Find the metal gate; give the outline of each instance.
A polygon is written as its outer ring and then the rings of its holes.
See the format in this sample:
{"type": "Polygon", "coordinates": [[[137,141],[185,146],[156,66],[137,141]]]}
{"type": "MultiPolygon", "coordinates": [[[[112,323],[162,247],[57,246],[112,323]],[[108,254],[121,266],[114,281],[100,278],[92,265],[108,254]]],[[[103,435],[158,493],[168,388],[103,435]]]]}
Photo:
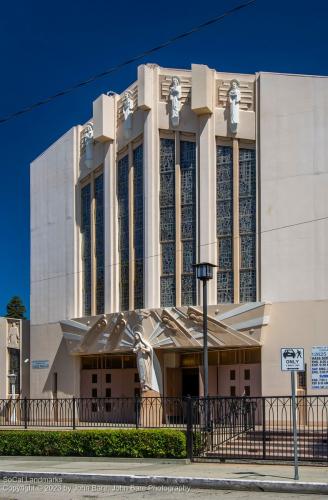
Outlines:
{"type": "MultiPolygon", "coordinates": [[[[193,458],[209,459],[213,458],[228,459],[293,460],[293,443],[291,397],[233,397],[229,398],[213,397],[206,399],[202,398],[192,400],[191,407],[192,416],[189,420],[188,435],[189,450],[193,458]]],[[[305,461],[328,462],[328,396],[298,396],[297,401],[297,421],[299,460],[305,461]]]]}

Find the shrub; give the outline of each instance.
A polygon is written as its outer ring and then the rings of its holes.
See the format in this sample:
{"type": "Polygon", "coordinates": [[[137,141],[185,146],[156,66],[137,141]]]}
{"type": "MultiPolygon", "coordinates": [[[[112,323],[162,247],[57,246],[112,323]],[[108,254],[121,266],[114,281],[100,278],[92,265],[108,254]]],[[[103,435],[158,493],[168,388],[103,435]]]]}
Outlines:
{"type": "Polygon", "coordinates": [[[0,455],[5,456],[75,456],[149,458],[186,458],[186,434],[182,431],[167,429],[113,429],[107,430],[44,431],[34,430],[6,430],[0,431],[0,455]]]}

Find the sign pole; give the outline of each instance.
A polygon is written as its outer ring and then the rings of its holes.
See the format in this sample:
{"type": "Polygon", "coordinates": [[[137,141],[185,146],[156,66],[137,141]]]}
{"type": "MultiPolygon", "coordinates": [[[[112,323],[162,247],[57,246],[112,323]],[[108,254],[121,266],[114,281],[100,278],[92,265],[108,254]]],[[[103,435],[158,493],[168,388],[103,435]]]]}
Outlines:
{"type": "Polygon", "coordinates": [[[299,480],[298,463],[298,456],[297,429],[296,406],[296,400],[295,377],[295,371],[291,371],[291,379],[292,401],[292,414],[293,432],[293,436],[294,458],[294,480],[299,480]]]}

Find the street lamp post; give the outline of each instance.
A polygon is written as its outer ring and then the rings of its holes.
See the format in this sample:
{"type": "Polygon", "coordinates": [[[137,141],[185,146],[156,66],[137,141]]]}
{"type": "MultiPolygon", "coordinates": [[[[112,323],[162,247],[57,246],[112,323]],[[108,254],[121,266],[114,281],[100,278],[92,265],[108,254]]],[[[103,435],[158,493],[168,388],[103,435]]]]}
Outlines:
{"type": "Polygon", "coordinates": [[[16,422],[16,415],[15,400],[16,386],[17,374],[13,372],[14,373],[12,373],[8,375],[9,383],[11,388],[12,404],[11,423],[15,424],[16,422]]]}
{"type": "Polygon", "coordinates": [[[208,396],[208,350],[207,327],[207,282],[213,278],[213,268],[217,266],[210,263],[204,262],[195,265],[196,269],[196,278],[203,282],[203,355],[204,377],[204,387],[205,409],[205,419],[206,427],[209,428],[208,396]]]}

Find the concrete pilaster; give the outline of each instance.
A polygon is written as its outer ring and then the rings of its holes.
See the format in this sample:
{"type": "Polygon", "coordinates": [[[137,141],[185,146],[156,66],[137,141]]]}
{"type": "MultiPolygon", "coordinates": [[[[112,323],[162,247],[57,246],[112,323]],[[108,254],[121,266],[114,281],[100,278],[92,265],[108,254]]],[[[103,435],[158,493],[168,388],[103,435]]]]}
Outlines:
{"type": "Polygon", "coordinates": [[[240,303],[240,247],[239,224],[239,145],[238,140],[234,138],[233,141],[233,273],[234,295],[234,303],[240,303]]]}
{"type": "Polygon", "coordinates": [[[105,255],[104,312],[107,313],[117,312],[119,309],[119,266],[118,243],[117,203],[116,184],[116,173],[117,169],[116,160],[117,151],[116,142],[117,120],[117,108],[118,94],[110,96],[112,103],[112,113],[110,118],[114,122],[113,131],[113,140],[107,142],[104,159],[104,227],[105,255]]]}
{"type": "Polygon", "coordinates": [[[181,183],[180,160],[180,134],[177,130],[175,133],[175,211],[176,243],[176,266],[175,270],[176,276],[176,305],[177,307],[181,306],[181,283],[182,261],[182,255],[181,232],[181,183]]]}
{"type": "Polygon", "coordinates": [[[145,308],[153,308],[160,307],[160,250],[159,227],[159,142],[158,119],[157,105],[158,95],[158,70],[156,66],[145,75],[147,86],[152,97],[152,106],[149,111],[145,111],[144,126],[144,220],[145,227],[144,242],[144,255],[145,260],[144,264],[145,308]]]}
{"type": "MultiPolygon", "coordinates": [[[[118,243],[117,203],[116,184],[117,180],[116,171],[116,141],[111,141],[108,145],[106,154],[104,160],[104,209],[105,231],[105,313],[117,312],[119,309],[119,266],[118,243]]],[[[115,101],[115,109],[116,111],[117,98],[115,101]]]]}
{"type": "Polygon", "coordinates": [[[128,159],[129,163],[128,184],[128,193],[129,215],[129,310],[134,310],[134,294],[135,272],[135,261],[134,238],[134,177],[133,154],[133,149],[131,141],[128,146],[128,159]]]}
{"type": "MultiPolygon", "coordinates": [[[[199,135],[198,139],[199,177],[199,219],[198,223],[199,231],[199,262],[205,261],[213,264],[217,264],[217,246],[216,223],[216,155],[215,132],[214,116],[209,114],[199,116],[199,135]]],[[[217,287],[216,272],[214,269],[214,278],[208,282],[208,304],[214,304],[217,302],[217,287]]],[[[197,302],[201,303],[201,299],[197,302]]]]}

